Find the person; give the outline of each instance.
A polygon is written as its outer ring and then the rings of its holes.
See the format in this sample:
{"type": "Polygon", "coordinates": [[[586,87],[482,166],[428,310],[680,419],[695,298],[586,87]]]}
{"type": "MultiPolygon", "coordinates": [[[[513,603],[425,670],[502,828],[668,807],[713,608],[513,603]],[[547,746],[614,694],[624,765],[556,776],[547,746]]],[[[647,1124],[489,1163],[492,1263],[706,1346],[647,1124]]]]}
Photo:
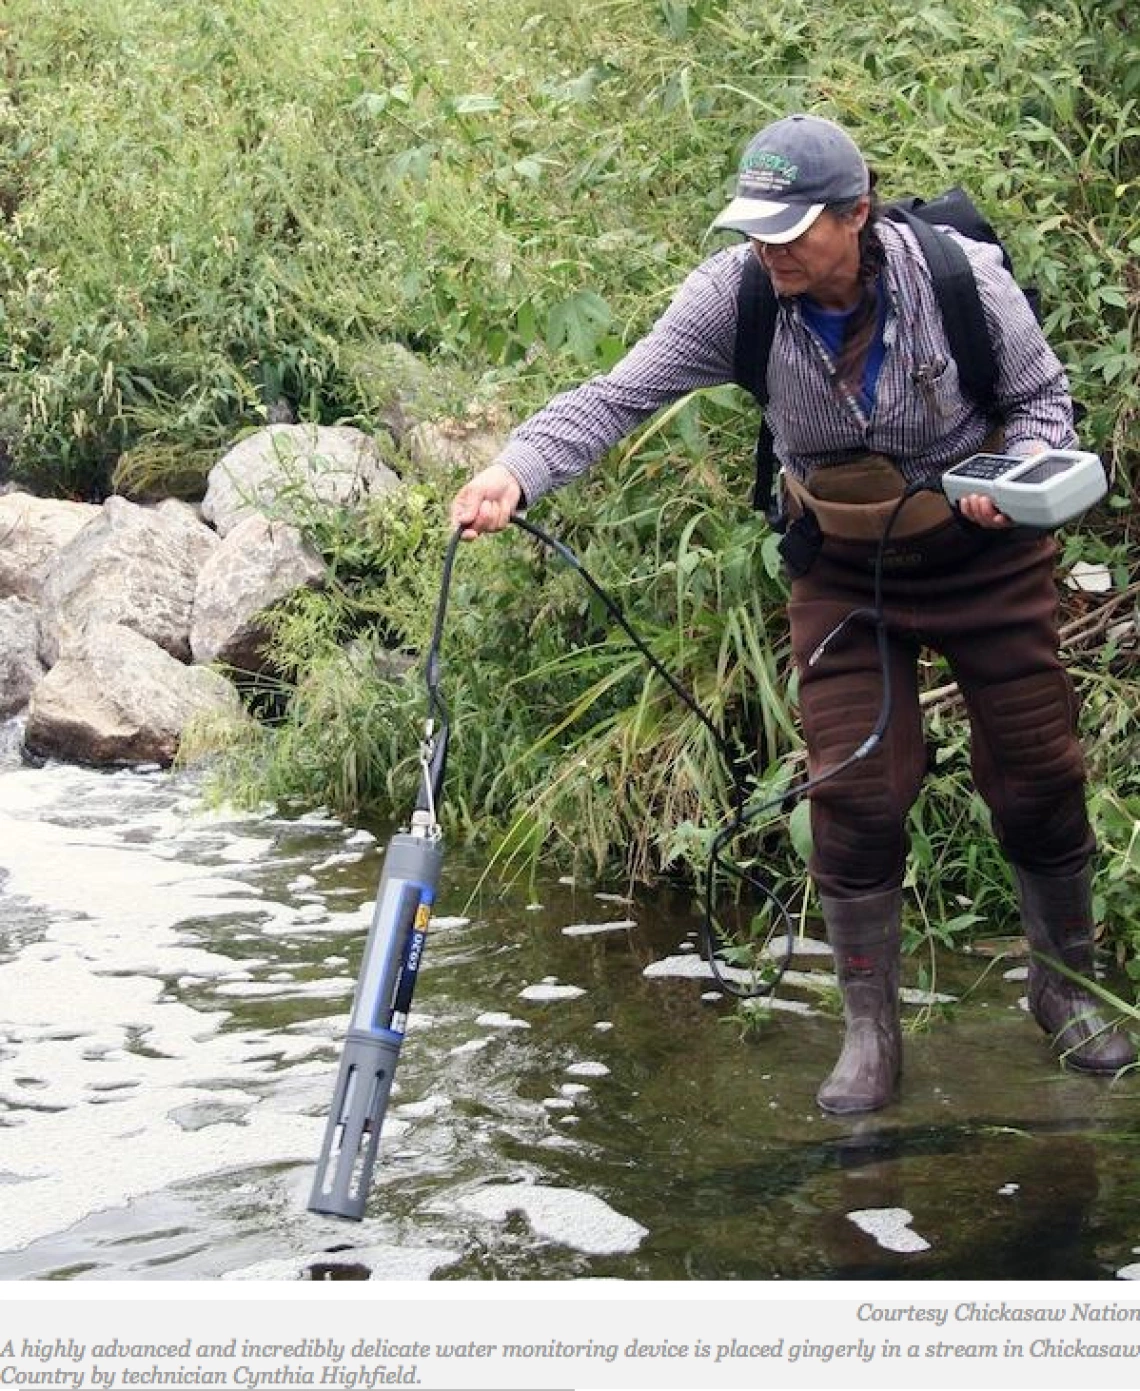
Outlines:
{"type": "Polygon", "coordinates": [[[466,540],[505,527],[513,512],[577,478],[638,424],[683,393],[732,381],[739,289],[748,258],[757,256],[778,298],[769,368],[767,418],[781,470],[791,533],[801,542],[789,567],[789,621],[809,770],[813,776],[841,762],[876,721],[884,679],[873,625],[850,622],[822,660],[808,659],[852,610],[870,604],[879,548],[893,710],[881,745],[810,794],[813,850],[809,861],[844,1000],[844,1039],[838,1062],[817,1093],[820,1107],[834,1115],[875,1111],[896,1098],[902,1067],[898,980],[908,812],[918,795],[927,764],[916,667],[923,646],[943,654],[959,686],[970,721],[972,773],[1012,872],[1031,957],[1027,1000],[1032,1014],[1070,1067],[1111,1075],[1137,1060],[1129,1038],[1102,1016],[1093,995],[1052,963],[1088,978],[1093,972],[1092,837],[1072,684],[1059,659],[1054,539],[1013,525],[984,494],[970,495],[953,510],[937,488],[898,499],[977,451],[996,448],[1020,456],[1075,445],[1073,410],[1065,374],[995,245],[959,237],[977,285],[997,363],[996,420],[963,393],[924,259],[909,228],[881,215],[872,173],[851,135],[827,118],[799,112],[770,124],[750,141],[740,165],[735,196],[713,225],[744,236],[690,272],[659,320],[611,371],[563,393],[513,431],[500,455],[457,491],[450,519],[466,540]]]}

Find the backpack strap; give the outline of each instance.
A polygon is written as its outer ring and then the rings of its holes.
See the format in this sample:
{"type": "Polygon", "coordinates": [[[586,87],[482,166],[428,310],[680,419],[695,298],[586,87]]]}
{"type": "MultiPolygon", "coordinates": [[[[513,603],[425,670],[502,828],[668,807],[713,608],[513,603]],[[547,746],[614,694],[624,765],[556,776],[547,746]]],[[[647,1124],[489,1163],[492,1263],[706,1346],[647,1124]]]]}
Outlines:
{"type": "MultiPolygon", "coordinates": [[[[775,330],[778,302],[769,277],[756,257],[752,256],[746,261],[738,293],[736,338],[734,348],[734,381],[755,397],[763,413],[768,401],[767,378],[768,366],[775,330]]],[[[782,529],[782,516],[773,494],[776,463],[773,436],[764,413],[756,443],[753,508],[764,513],[773,528],[782,529]]]]}
{"type": "Polygon", "coordinates": [[[986,415],[993,416],[996,412],[997,364],[976,281],[966,253],[952,238],[941,232],[906,207],[895,205],[889,215],[909,228],[915,237],[929,270],[951,352],[956,364],[962,389],[986,415]]]}
{"type": "Polygon", "coordinates": [[[1007,249],[992,225],[986,218],[963,187],[954,185],[929,200],[912,195],[891,201],[883,210],[886,216],[895,217],[898,211],[910,213],[926,223],[939,227],[948,226],[970,239],[995,245],[1001,253],[1004,268],[1013,277],[1014,269],[1007,249]]]}

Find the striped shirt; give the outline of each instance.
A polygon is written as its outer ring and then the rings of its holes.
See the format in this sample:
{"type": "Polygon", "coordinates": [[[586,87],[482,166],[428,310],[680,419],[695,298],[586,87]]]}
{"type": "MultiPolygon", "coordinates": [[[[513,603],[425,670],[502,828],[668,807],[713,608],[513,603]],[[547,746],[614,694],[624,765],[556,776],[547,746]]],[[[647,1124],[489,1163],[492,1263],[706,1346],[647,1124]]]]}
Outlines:
{"type": "MultiPolygon", "coordinates": [[[[885,250],[886,317],[883,329],[884,355],[872,409],[832,387],[834,357],[805,322],[796,299],[780,301],[768,373],[768,418],[778,460],[801,480],[814,468],[836,465],[864,453],[891,456],[909,481],[933,481],[944,469],[981,448],[992,424],[962,391],[925,261],[909,229],[881,220],[877,228],[885,250]]],[[[691,272],[654,326],[612,370],[558,396],[513,431],[498,459],[517,478],[528,504],[575,479],[646,419],[690,391],[732,382],[739,284],[752,248],[745,242],[716,253],[691,272]]],[[[999,368],[996,395],[1008,453],[1026,452],[1032,441],[1064,449],[1076,443],[1069,387],[1061,364],[1047,344],[1025,296],[1002,265],[1000,248],[957,236],[971,263],[999,368]]]]}

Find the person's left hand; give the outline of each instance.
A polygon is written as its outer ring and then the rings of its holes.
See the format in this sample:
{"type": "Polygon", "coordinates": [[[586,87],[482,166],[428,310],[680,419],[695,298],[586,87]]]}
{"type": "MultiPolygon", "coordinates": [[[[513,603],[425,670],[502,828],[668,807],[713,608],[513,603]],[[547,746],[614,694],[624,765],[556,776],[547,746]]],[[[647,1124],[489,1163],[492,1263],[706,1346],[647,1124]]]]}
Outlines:
{"type": "Polygon", "coordinates": [[[987,529],[1004,529],[1014,526],[1013,521],[998,509],[993,500],[983,494],[970,494],[962,498],[958,505],[963,516],[972,523],[987,529]]]}

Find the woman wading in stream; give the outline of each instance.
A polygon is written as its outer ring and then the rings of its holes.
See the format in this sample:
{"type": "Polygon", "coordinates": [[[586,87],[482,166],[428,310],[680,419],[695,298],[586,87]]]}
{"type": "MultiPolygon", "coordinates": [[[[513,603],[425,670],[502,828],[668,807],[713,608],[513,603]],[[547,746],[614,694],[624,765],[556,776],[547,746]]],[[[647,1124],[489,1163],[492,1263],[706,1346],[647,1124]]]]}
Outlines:
{"type": "MultiPolygon", "coordinates": [[[[842,761],[876,720],[883,676],[873,627],[853,622],[816,666],[807,659],[847,615],[872,601],[874,563],[886,522],[909,485],[936,482],[945,469],[984,448],[1020,455],[1075,445],[1073,414],[1066,378],[998,247],[959,236],[985,315],[997,368],[994,410],[984,410],[963,391],[925,260],[910,228],[880,215],[868,164],[843,129],[819,117],[794,114],[764,129],[748,144],[735,197],[714,225],[744,234],[744,243],[713,255],[690,274],[659,321],[613,370],[557,397],[514,432],[500,456],[457,492],[451,520],[468,538],[505,527],[513,511],[574,480],[652,413],[694,389],[733,381],[740,289],[749,261],[758,258],[779,303],[767,376],[766,417],[784,476],[792,642],[800,680],[801,717],[812,776],[842,761]]],[[[967,497],[957,512],[934,490],[907,499],[883,549],[883,607],[888,626],[892,716],[879,748],[811,792],[812,855],[810,863],[844,998],[845,1037],[839,1061],[817,1094],[822,1109],[838,1114],[874,1111],[896,1097],[901,1070],[898,978],[907,817],[927,769],[916,672],[924,645],[947,658],[970,718],[973,774],[1013,873],[1031,958],[1030,1010],[1070,1067],[1111,1075],[1137,1059],[1129,1039],[1101,1016],[1091,994],[1050,966],[1051,960],[1087,977],[1093,970],[1092,836],[1072,686],[1059,661],[1053,539],[1015,527],[982,495],[967,497]]]]}

